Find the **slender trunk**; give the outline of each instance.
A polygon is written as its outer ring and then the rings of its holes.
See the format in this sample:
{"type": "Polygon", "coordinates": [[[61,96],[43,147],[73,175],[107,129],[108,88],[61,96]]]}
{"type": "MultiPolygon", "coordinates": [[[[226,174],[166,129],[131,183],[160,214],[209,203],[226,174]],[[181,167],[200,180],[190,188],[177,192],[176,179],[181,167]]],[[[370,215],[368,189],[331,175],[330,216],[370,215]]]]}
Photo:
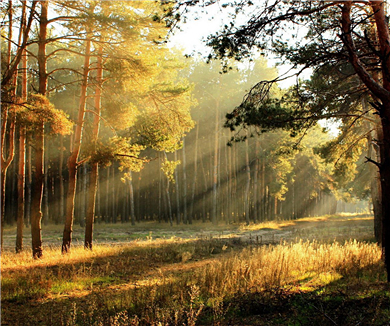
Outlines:
{"type": "Polygon", "coordinates": [[[31,198],[32,192],[31,194],[32,180],[32,147],[28,145],[27,162],[27,173],[26,200],[26,206],[25,208],[26,212],[25,217],[26,221],[26,225],[31,223],[31,198]]]}
{"type": "Polygon", "coordinates": [[[233,166],[232,163],[232,148],[230,145],[228,148],[227,154],[228,152],[228,189],[227,208],[227,223],[229,224],[231,223],[232,213],[232,186],[233,188],[232,179],[233,166]]]}
{"type": "MultiPolygon", "coordinates": [[[[17,225],[16,250],[17,254],[23,250],[23,237],[25,205],[25,184],[26,152],[26,130],[24,126],[21,126],[19,132],[19,154],[18,177],[18,202],[17,225]]],[[[24,103],[27,99],[27,54],[24,50],[24,54],[22,58],[22,100],[24,103]]]]}
{"type": "Polygon", "coordinates": [[[198,147],[199,127],[199,122],[197,123],[196,136],[195,146],[194,163],[194,177],[192,185],[192,191],[191,202],[189,218],[189,224],[192,224],[194,215],[194,203],[196,186],[197,178],[198,155],[198,147]]]}
{"type": "MultiPolygon", "coordinates": [[[[246,169],[247,179],[245,193],[244,197],[245,217],[246,224],[249,225],[250,221],[250,207],[249,209],[250,201],[249,196],[250,190],[250,186],[251,178],[250,171],[249,152],[249,141],[247,137],[245,141],[246,150],[245,154],[246,162],[246,169]]],[[[247,134],[248,136],[248,131],[247,134]]]]}
{"type": "MultiPolygon", "coordinates": [[[[3,249],[3,234],[5,219],[5,201],[6,181],[7,171],[14,157],[15,120],[15,116],[14,112],[9,112],[9,106],[5,104],[2,110],[2,114],[1,121],[2,119],[1,132],[1,204],[1,249],[3,249]],[[5,145],[7,128],[9,128],[8,146],[5,145]]],[[[12,1],[9,1],[8,14],[9,23],[8,34],[8,47],[6,59],[7,59],[7,69],[11,68],[12,33],[13,29],[13,8],[12,1]]],[[[9,94],[6,94],[11,102],[15,96],[15,78],[10,78],[10,82],[12,79],[12,83],[7,90],[9,94]]],[[[13,73],[10,77],[14,77],[13,73]]],[[[3,80],[2,81],[2,87],[3,85],[3,80]]],[[[3,93],[3,86],[2,91],[3,93]]]]}
{"type": "Polygon", "coordinates": [[[256,139],[255,144],[255,157],[256,155],[255,161],[254,182],[253,193],[254,213],[253,212],[254,217],[254,219],[253,217],[255,224],[258,220],[258,206],[259,208],[258,201],[258,183],[259,167],[260,163],[259,162],[260,143],[258,139],[256,139]]]}
{"type": "Polygon", "coordinates": [[[46,149],[45,151],[46,155],[44,157],[44,166],[45,164],[44,171],[45,171],[44,176],[43,198],[43,203],[44,207],[43,214],[43,222],[46,226],[49,222],[49,195],[48,174],[48,168],[49,164],[48,157],[47,153],[49,153],[48,147],[48,143],[46,141],[45,145],[46,149]]]}
{"type": "Polygon", "coordinates": [[[116,192],[115,179],[115,168],[113,164],[112,169],[112,178],[113,182],[111,184],[112,190],[111,188],[112,204],[112,222],[115,223],[117,222],[116,203],[116,197],[115,190],[116,192]]]}
{"type": "Polygon", "coordinates": [[[109,197],[110,191],[110,167],[107,167],[106,170],[107,170],[106,183],[106,187],[105,192],[106,190],[105,199],[106,197],[105,210],[105,217],[106,215],[105,222],[107,223],[111,222],[110,207],[110,195],[109,197]]]}
{"type": "Polygon", "coordinates": [[[79,222],[81,227],[85,227],[86,213],[87,205],[88,205],[87,201],[88,195],[88,183],[89,185],[88,178],[88,171],[87,164],[85,163],[82,168],[82,183],[80,189],[81,187],[80,199],[79,204],[80,202],[80,209],[79,222]]]}
{"type": "Polygon", "coordinates": [[[130,177],[128,180],[129,187],[130,201],[131,220],[131,224],[134,226],[136,221],[135,210],[134,193],[132,181],[132,173],[130,169],[129,172],[130,177]]]}
{"type": "MultiPolygon", "coordinates": [[[[34,131],[35,147],[35,176],[34,185],[32,193],[31,214],[31,223],[32,245],[33,257],[38,258],[42,257],[42,242],[41,229],[42,213],[41,209],[42,205],[43,185],[44,177],[44,123],[41,121],[34,131]]],[[[46,70],[47,60],[46,55],[46,51],[48,16],[48,1],[40,1],[41,8],[40,23],[40,28],[38,46],[38,59],[39,81],[39,93],[46,96],[47,80],[48,76],[46,70]]]]}
{"type": "Polygon", "coordinates": [[[203,190],[202,209],[202,222],[206,222],[206,197],[208,186],[207,182],[207,178],[204,166],[203,157],[203,155],[201,155],[200,158],[203,177],[203,182],[204,186],[203,190]]]}
{"type": "Polygon", "coordinates": [[[59,187],[60,195],[59,202],[59,221],[63,221],[65,207],[64,209],[64,199],[65,201],[64,194],[64,186],[63,167],[64,154],[63,141],[63,135],[60,135],[60,149],[59,168],[59,187]]]}
{"type": "Polygon", "coordinates": [[[142,219],[146,218],[145,217],[145,210],[144,208],[141,214],[141,185],[140,187],[141,180],[142,170],[138,172],[137,192],[137,206],[134,207],[137,207],[136,214],[136,219],[139,223],[142,214],[142,219]]]}
{"type": "MultiPolygon", "coordinates": [[[[162,171],[160,167],[159,169],[159,198],[158,215],[158,220],[159,224],[161,222],[162,208],[162,185],[163,181],[162,176],[162,171]]],[[[161,161],[161,154],[159,154],[159,161],[161,161]]]]}
{"type": "Polygon", "coordinates": [[[261,184],[261,196],[262,200],[261,202],[262,204],[261,209],[262,221],[265,221],[266,219],[266,187],[265,180],[266,168],[265,164],[266,164],[265,160],[266,160],[264,156],[262,159],[262,165],[261,184]]]}
{"type": "MultiPolygon", "coordinates": [[[[379,169],[373,164],[369,164],[370,174],[372,178],[370,185],[371,198],[373,207],[374,219],[374,229],[375,237],[378,243],[382,245],[382,207],[380,193],[381,195],[380,180],[379,169]]],[[[368,158],[378,162],[380,161],[380,155],[374,148],[373,142],[373,138],[379,139],[380,136],[382,138],[381,126],[376,126],[376,137],[373,137],[373,132],[370,132],[367,136],[367,149],[368,147],[367,156],[368,158]]],[[[366,128],[370,128],[369,124],[366,128]]],[[[363,105],[366,103],[364,101],[363,105]]]]}
{"type": "Polygon", "coordinates": [[[84,245],[85,249],[89,249],[92,250],[93,231],[93,227],[95,214],[95,210],[96,194],[98,178],[98,163],[94,163],[91,165],[91,169],[89,181],[88,197],[86,213],[85,228],[85,234],[84,245]]]}
{"type": "MultiPolygon", "coordinates": [[[[88,193],[87,207],[86,211],[85,230],[85,238],[84,245],[86,249],[92,249],[93,233],[93,227],[95,215],[95,210],[97,187],[98,183],[99,167],[97,162],[91,163],[91,170],[89,182],[88,193]]],[[[98,52],[97,64],[96,71],[96,83],[94,101],[94,114],[93,121],[92,140],[95,147],[99,134],[100,123],[101,107],[101,91],[103,74],[102,61],[102,46],[100,46],[98,52]]]]}
{"type": "Polygon", "coordinates": [[[77,178],[77,174],[78,158],[80,150],[84,120],[86,100],[87,93],[88,79],[90,68],[89,66],[90,58],[91,41],[88,39],[86,40],[83,76],[77,121],[74,136],[74,140],[73,149],[68,160],[68,164],[69,176],[67,197],[66,216],[65,224],[63,234],[62,253],[66,253],[70,251],[70,249],[72,238],[74,215],[75,201],[77,178]]]}
{"type": "MultiPolygon", "coordinates": [[[[169,178],[166,178],[167,182],[165,191],[166,191],[167,204],[168,208],[169,220],[171,227],[173,224],[172,211],[171,207],[171,203],[169,189],[170,183],[169,178]]],[[[167,156],[165,152],[164,151],[165,159],[167,159],[167,156]]]]}
{"type": "Polygon", "coordinates": [[[186,225],[188,223],[187,204],[187,186],[186,167],[186,153],[185,138],[183,138],[183,146],[182,150],[183,156],[183,162],[182,166],[183,172],[183,221],[186,225]]]}
{"type": "MultiPolygon", "coordinates": [[[[175,182],[176,190],[176,212],[177,216],[176,217],[176,222],[178,226],[180,223],[181,216],[180,205],[180,192],[179,181],[178,172],[178,168],[176,168],[175,171],[175,182]]],[[[175,151],[174,156],[174,160],[176,161],[178,160],[177,155],[177,151],[175,151]]]]}
{"type": "Polygon", "coordinates": [[[219,135],[218,131],[219,127],[219,104],[218,101],[216,107],[215,112],[216,110],[215,117],[215,126],[214,133],[215,131],[214,140],[214,150],[213,171],[213,194],[212,215],[212,222],[213,224],[217,224],[217,198],[218,194],[217,193],[218,171],[218,155],[219,135]]]}

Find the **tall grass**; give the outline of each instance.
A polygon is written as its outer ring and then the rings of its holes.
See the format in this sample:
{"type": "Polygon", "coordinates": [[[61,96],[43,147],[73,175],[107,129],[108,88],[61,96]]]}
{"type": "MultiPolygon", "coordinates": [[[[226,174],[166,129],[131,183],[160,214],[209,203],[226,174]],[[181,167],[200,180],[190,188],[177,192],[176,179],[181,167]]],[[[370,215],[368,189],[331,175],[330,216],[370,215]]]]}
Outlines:
{"type": "Polygon", "coordinates": [[[233,310],[236,298],[249,294],[261,297],[284,291],[309,292],[341,279],[350,278],[361,280],[380,280],[384,274],[380,250],[376,244],[354,241],[342,243],[335,242],[328,244],[315,241],[301,241],[268,246],[236,247],[233,241],[177,240],[179,239],[138,243],[128,246],[96,246],[93,252],[75,247],[70,255],[61,256],[57,248],[47,250],[44,260],[32,260],[27,253],[20,255],[6,253],[2,258],[2,283],[3,319],[19,318],[19,324],[35,325],[37,319],[45,324],[90,325],[188,325],[216,323],[222,320],[226,314],[233,310]],[[21,314],[12,315],[13,304],[33,305],[37,300],[42,303],[42,308],[34,306],[31,316],[24,318],[21,314]],[[65,303],[64,296],[68,299],[65,303]]]}

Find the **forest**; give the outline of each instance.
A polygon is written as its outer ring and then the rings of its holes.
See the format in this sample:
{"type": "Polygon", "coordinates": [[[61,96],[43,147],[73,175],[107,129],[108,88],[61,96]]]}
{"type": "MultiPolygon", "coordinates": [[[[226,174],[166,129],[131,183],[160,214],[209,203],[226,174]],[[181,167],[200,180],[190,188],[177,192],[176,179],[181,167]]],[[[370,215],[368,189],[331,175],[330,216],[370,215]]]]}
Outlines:
{"type": "Polygon", "coordinates": [[[10,0],[1,2],[1,321],[4,325],[224,325],[384,325],[390,321],[390,236],[390,91],[390,36],[386,1],[248,1],[104,1],[100,0],[66,1],[44,1],[10,0]],[[220,18],[220,27],[208,30],[202,45],[194,29],[220,18]],[[188,54],[183,40],[198,49],[188,54]]]}

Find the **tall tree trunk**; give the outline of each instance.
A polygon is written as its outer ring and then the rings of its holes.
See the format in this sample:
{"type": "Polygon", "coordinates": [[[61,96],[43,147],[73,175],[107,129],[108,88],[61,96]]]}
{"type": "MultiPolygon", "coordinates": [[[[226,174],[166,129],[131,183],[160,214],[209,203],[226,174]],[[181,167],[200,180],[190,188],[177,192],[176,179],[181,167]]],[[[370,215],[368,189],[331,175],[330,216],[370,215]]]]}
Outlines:
{"type": "Polygon", "coordinates": [[[31,224],[31,199],[32,191],[31,193],[32,181],[32,147],[28,145],[27,160],[27,178],[26,183],[27,181],[26,192],[26,203],[25,208],[26,212],[25,217],[25,221],[27,225],[31,224]]]}
{"type": "Polygon", "coordinates": [[[197,176],[198,156],[198,148],[199,128],[199,122],[197,123],[196,134],[195,148],[194,161],[194,177],[192,185],[192,189],[191,202],[189,218],[189,224],[192,224],[193,219],[194,215],[194,207],[195,193],[197,180],[197,176]]]}
{"type": "Polygon", "coordinates": [[[203,190],[202,209],[202,222],[206,222],[206,198],[208,187],[207,178],[204,166],[203,154],[202,156],[201,154],[200,158],[203,177],[203,186],[204,184],[203,190]]]}
{"type": "MultiPolygon", "coordinates": [[[[91,165],[91,169],[89,181],[87,207],[86,211],[85,230],[85,236],[84,245],[86,249],[92,250],[93,232],[93,227],[95,215],[96,193],[97,193],[98,177],[99,167],[97,162],[93,162],[91,165]]],[[[101,92],[103,73],[102,60],[102,46],[100,46],[98,52],[96,72],[96,81],[94,101],[94,114],[93,123],[92,138],[93,146],[95,146],[98,139],[99,133],[100,124],[101,106],[101,92]]]]}
{"type": "Polygon", "coordinates": [[[46,154],[44,157],[44,172],[45,170],[44,177],[43,198],[43,206],[44,208],[43,213],[43,217],[42,219],[44,224],[47,225],[49,222],[49,191],[48,176],[49,172],[48,168],[49,164],[48,155],[49,151],[48,144],[46,141],[45,145],[46,149],[44,149],[44,150],[46,154]]]}
{"type": "Polygon", "coordinates": [[[246,152],[245,150],[246,166],[246,170],[247,180],[246,185],[244,198],[245,216],[245,220],[247,225],[249,225],[250,221],[250,206],[249,208],[250,202],[249,194],[250,192],[250,188],[251,176],[250,171],[249,150],[249,146],[248,131],[247,133],[247,137],[245,141],[245,146],[246,152]]]}
{"type": "Polygon", "coordinates": [[[106,170],[107,171],[106,180],[105,199],[106,197],[105,210],[105,222],[107,223],[111,222],[110,207],[110,195],[109,197],[110,191],[110,167],[107,167],[106,170]]]}
{"type": "Polygon", "coordinates": [[[64,185],[63,166],[64,154],[63,135],[60,135],[60,148],[59,169],[59,193],[60,191],[59,200],[59,215],[58,219],[62,224],[64,215],[65,210],[64,203],[65,200],[64,195],[65,197],[64,190],[64,185]]]}
{"type": "Polygon", "coordinates": [[[228,170],[228,188],[227,207],[227,223],[229,224],[231,223],[232,213],[232,190],[233,186],[232,179],[233,172],[232,157],[232,147],[228,145],[228,151],[227,149],[228,157],[228,162],[227,166],[228,170]]]}
{"type": "MultiPolygon", "coordinates": [[[[25,160],[26,156],[26,131],[25,126],[21,125],[19,132],[19,153],[18,176],[18,202],[17,225],[16,248],[17,254],[23,250],[23,237],[25,205],[25,170],[26,164],[25,160]]],[[[22,59],[22,100],[24,103],[27,99],[27,54],[25,50],[22,59]]]]}
{"type": "Polygon", "coordinates": [[[258,138],[256,138],[255,145],[255,163],[254,180],[253,193],[254,213],[253,212],[254,217],[254,219],[253,217],[255,223],[258,221],[259,217],[258,209],[259,205],[258,194],[258,182],[259,168],[260,162],[259,164],[260,147],[260,143],[258,138]]]}
{"type": "Polygon", "coordinates": [[[218,195],[217,193],[218,171],[218,165],[219,133],[219,103],[217,102],[216,104],[215,113],[214,142],[214,149],[213,170],[213,192],[212,213],[212,222],[213,224],[217,224],[217,199],[218,195]]]}
{"type": "MultiPolygon", "coordinates": [[[[166,190],[166,194],[168,210],[169,221],[171,226],[173,225],[172,211],[171,206],[170,194],[169,190],[170,182],[168,176],[166,179],[167,182],[165,192],[166,190]]],[[[165,158],[167,161],[167,156],[165,152],[164,151],[165,158]]]]}
{"type": "MultiPolygon", "coordinates": [[[[160,223],[162,219],[161,217],[162,215],[163,210],[162,209],[162,188],[163,186],[162,171],[160,166],[159,171],[159,198],[158,215],[158,222],[160,223]]],[[[159,152],[159,162],[161,162],[161,155],[159,152]]]]}
{"type": "MultiPolygon", "coordinates": [[[[2,109],[2,114],[1,121],[2,119],[1,132],[1,249],[3,249],[3,240],[5,217],[5,201],[6,181],[7,171],[14,157],[15,120],[15,116],[14,112],[9,112],[10,108],[6,103],[2,109]],[[6,135],[7,129],[9,130],[8,143],[6,147],[6,135]]],[[[8,49],[6,58],[7,60],[7,69],[10,69],[11,63],[12,35],[13,25],[12,27],[13,17],[13,10],[12,1],[9,1],[8,16],[9,21],[8,38],[8,49]]],[[[15,83],[14,85],[15,78],[12,78],[12,83],[7,90],[10,103],[15,96],[15,83]]],[[[2,87],[3,85],[3,80],[2,81],[2,87]]]]}
{"type": "Polygon", "coordinates": [[[185,138],[183,138],[183,145],[182,149],[183,161],[182,167],[183,175],[183,221],[186,225],[188,223],[187,204],[187,187],[186,160],[186,153],[185,138]]]}
{"type": "Polygon", "coordinates": [[[116,203],[116,187],[115,182],[116,184],[115,175],[115,167],[116,166],[112,165],[112,170],[111,175],[112,173],[112,178],[113,182],[111,184],[111,188],[112,206],[112,222],[115,223],[117,222],[116,203]]]}
{"type": "MultiPolygon", "coordinates": [[[[44,123],[41,121],[34,131],[35,147],[35,176],[34,185],[32,193],[31,212],[31,224],[32,244],[33,258],[41,258],[43,253],[42,244],[41,228],[42,214],[41,208],[42,206],[43,185],[44,177],[44,123]]],[[[40,28],[38,46],[38,59],[39,81],[39,93],[46,96],[47,82],[48,76],[46,70],[47,61],[46,54],[47,31],[48,21],[48,1],[40,1],[41,8],[40,23],[40,28]]]]}
{"type": "MultiPolygon", "coordinates": [[[[180,192],[179,181],[178,172],[178,168],[176,168],[175,171],[175,181],[176,199],[176,222],[178,226],[180,223],[181,218],[180,203],[180,192]]],[[[176,161],[178,160],[177,155],[177,149],[174,154],[174,160],[176,161]]]]}
{"type": "MultiPolygon", "coordinates": [[[[373,207],[374,219],[374,231],[375,237],[378,243],[382,245],[382,213],[381,192],[380,175],[378,167],[373,164],[369,164],[369,168],[372,179],[370,185],[371,199],[373,207]]],[[[373,161],[380,162],[380,153],[374,147],[374,138],[378,142],[383,142],[383,137],[380,124],[375,127],[376,135],[375,137],[373,130],[367,136],[367,157],[373,161]]],[[[367,129],[372,126],[367,122],[367,129]]],[[[363,105],[365,110],[366,103],[364,100],[363,105]]]]}
{"type": "Polygon", "coordinates": [[[73,149],[68,160],[68,168],[69,174],[67,198],[66,213],[66,219],[63,234],[62,253],[66,253],[70,251],[72,237],[74,217],[75,201],[77,178],[78,157],[79,155],[81,145],[85,111],[86,100],[87,94],[88,78],[90,70],[89,64],[90,62],[90,56],[91,42],[89,38],[85,42],[85,53],[82,84],[80,98],[77,122],[74,134],[74,138],[73,149]]]}
{"type": "Polygon", "coordinates": [[[134,193],[132,181],[132,174],[131,170],[129,170],[129,174],[130,178],[128,180],[129,187],[130,201],[131,222],[131,223],[134,227],[136,221],[135,210],[134,193]]]}

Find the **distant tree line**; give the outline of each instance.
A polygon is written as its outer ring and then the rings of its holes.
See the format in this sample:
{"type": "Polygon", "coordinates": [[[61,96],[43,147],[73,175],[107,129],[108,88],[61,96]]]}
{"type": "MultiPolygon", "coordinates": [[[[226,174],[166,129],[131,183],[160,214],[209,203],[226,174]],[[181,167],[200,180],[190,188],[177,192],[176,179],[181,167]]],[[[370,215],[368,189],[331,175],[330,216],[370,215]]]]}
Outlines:
{"type": "MultiPolygon", "coordinates": [[[[370,173],[363,173],[364,145],[343,163],[341,173],[314,153],[314,149],[328,158],[331,151],[318,146],[332,139],[317,126],[298,142],[290,139],[286,131],[264,132],[265,128],[243,129],[236,135],[224,127],[226,114],[241,103],[243,94],[259,79],[276,79],[276,70],[268,67],[265,59],[258,59],[245,66],[230,62],[233,69],[222,75],[220,65],[214,62],[207,64],[198,59],[186,60],[175,50],[167,48],[163,41],[168,30],[161,18],[173,4],[138,1],[101,1],[89,2],[53,1],[10,1],[1,3],[1,12],[6,18],[2,25],[2,126],[2,188],[1,193],[2,223],[17,224],[16,251],[23,250],[23,225],[31,225],[33,257],[39,258],[43,255],[41,227],[48,223],[64,224],[62,252],[67,253],[71,248],[73,223],[85,226],[85,247],[92,250],[94,222],[112,223],[150,221],[191,224],[195,221],[218,223],[242,222],[247,223],[335,213],[338,199],[366,199],[370,192],[370,173]]],[[[272,87],[272,98],[278,99],[293,92],[272,87]]]]}

